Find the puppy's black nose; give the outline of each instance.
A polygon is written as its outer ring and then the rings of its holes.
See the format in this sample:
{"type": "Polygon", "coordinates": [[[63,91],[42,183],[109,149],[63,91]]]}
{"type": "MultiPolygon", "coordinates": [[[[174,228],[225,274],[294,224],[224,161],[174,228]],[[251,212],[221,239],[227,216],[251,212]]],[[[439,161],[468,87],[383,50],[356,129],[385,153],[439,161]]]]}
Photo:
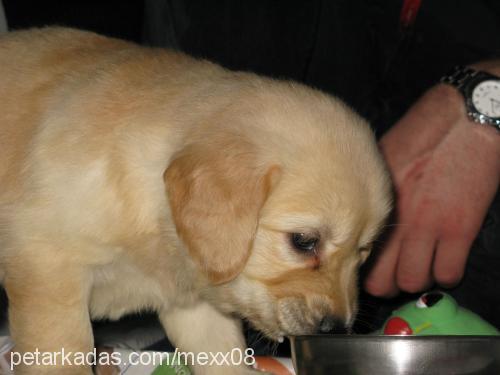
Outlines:
{"type": "Polygon", "coordinates": [[[322,334],[345,334],[349,332],[344,321],[332,315],[327,315],[321,320],[319,324],[317,333],[322,334]]]}

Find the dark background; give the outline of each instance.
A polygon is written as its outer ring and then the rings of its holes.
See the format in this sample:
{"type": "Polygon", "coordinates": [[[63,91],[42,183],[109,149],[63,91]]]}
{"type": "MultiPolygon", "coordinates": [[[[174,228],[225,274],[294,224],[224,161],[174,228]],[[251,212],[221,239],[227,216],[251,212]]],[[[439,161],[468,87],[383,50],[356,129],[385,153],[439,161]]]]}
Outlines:
{"type": "Polygon", "coordinates": [[[212,60],[232,69],[249,70],[274,77],[295,79],[339,96],[368,118],[380,135],[395,122],[415,99],[454,65],[468,63],[500,55],[500,2],[496,0],[423,0],[414,27],[403,30],[398,22],[403,0],[168,0],[99,1],[95,0],[3,0],[10,29],[58,24],[91,30],[108,35],[151,45],[180,49],[193,55],[212,60]]]}
{"type": "MultiPolygon", "coordinates": [[[[3,0],[10,29],[16,29],[57,24],[85,29],[149,45],[179,49],[197,57],[209,59],[232,69],[251,71],[278,78],[297,80],[340,97],[368,119],[379,136],[392,126],[419,96],[455,65],[469,63],[500,56],[500,0],[424,0],[413,26],[404,28],[399,21],[403,0],[274,0],[167,0],[97,1],[79,0],[67,1],[3,0]]],[[[486,302],[491,294],[498,294],[499,280],[484,275],[498,275],[500,201],[498,197],[488,215],[483,229],[474,246],[464,282],[454,293],[460,303],[474,310],[499,326],[500,305],[486,302]],[[476,274],[482,275],[478,282],[476,274]]],[[[362,315],[355,329],[364,332],[378,326],[392,307],[413,296],[405,296],[387,303],[363,295],[362,315]]]]}

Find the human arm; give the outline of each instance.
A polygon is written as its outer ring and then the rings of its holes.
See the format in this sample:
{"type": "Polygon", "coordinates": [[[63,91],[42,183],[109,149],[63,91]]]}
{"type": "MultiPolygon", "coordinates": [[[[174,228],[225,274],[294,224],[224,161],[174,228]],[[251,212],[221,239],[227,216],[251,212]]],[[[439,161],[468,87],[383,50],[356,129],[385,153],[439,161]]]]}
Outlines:
{"type": "MultiPolygon", "coordinates": [[[[415,292],[427,289],[435,282],[445,287],[455,286],[462,277],[471,245],[479,231],[487,210],[497,191],[500,175],[500,134],[492,127],[474,123],[467,116],[463,98],[457,90],[449,85],[439,84],[429,90],[381,140],[380,145],[392,175],[397,196],[396,209],[397,223],[369,273],[365,283],[366,291],[378,296],[392,296],[400,291],[415,292]]],[[[500,76],[500,61],[491,61],[478,64],[474,67],[500,76]]]]}

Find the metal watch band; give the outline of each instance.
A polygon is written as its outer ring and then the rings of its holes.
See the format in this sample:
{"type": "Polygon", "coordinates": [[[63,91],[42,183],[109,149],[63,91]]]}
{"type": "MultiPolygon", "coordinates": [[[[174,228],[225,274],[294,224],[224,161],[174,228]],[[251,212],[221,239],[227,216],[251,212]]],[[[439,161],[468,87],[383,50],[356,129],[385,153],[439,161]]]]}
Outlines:
{"type": "Polygon", "coordinates": [[[500,81],[500,77],[495,76],[486,72],[480,71],[464,66],[456,66],[453,70],[440,79],[440,83],[450,84],[459,90],[465,98],[468,116],[475,122],[492,126],[500,132],[500,119],[488,117],[476,111],[471,109],[471,104],[468,98],[469,83],[475,78],[480,79],[483,77],[500,81]]]}
{"type": "Polygon", "coordinates": [[[441,83],[450,84],[458,88],[461,92],[464,85],[464,83],[468,81],[471,78],[476,76],[479,72],[471,68],[463,66],[455,66],[453,70],[446,75],[442,77],[440,81],[441,83]]]}

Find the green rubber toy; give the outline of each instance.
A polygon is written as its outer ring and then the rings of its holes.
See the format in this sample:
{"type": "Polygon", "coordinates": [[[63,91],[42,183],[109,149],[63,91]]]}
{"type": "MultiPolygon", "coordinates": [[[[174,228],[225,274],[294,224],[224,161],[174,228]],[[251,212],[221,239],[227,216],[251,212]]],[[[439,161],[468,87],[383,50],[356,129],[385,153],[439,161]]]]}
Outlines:
{"type": "Polygon", "coordinates": [[[437,291],[424,294],[416,301],[405,304],[400,308],[394,311],[384,325],[380,333],[386,335],[500,335],[500,332],[493,326],[471,311],[461,307],[457,303],[452,297],[445,293],[437,291]]]}

